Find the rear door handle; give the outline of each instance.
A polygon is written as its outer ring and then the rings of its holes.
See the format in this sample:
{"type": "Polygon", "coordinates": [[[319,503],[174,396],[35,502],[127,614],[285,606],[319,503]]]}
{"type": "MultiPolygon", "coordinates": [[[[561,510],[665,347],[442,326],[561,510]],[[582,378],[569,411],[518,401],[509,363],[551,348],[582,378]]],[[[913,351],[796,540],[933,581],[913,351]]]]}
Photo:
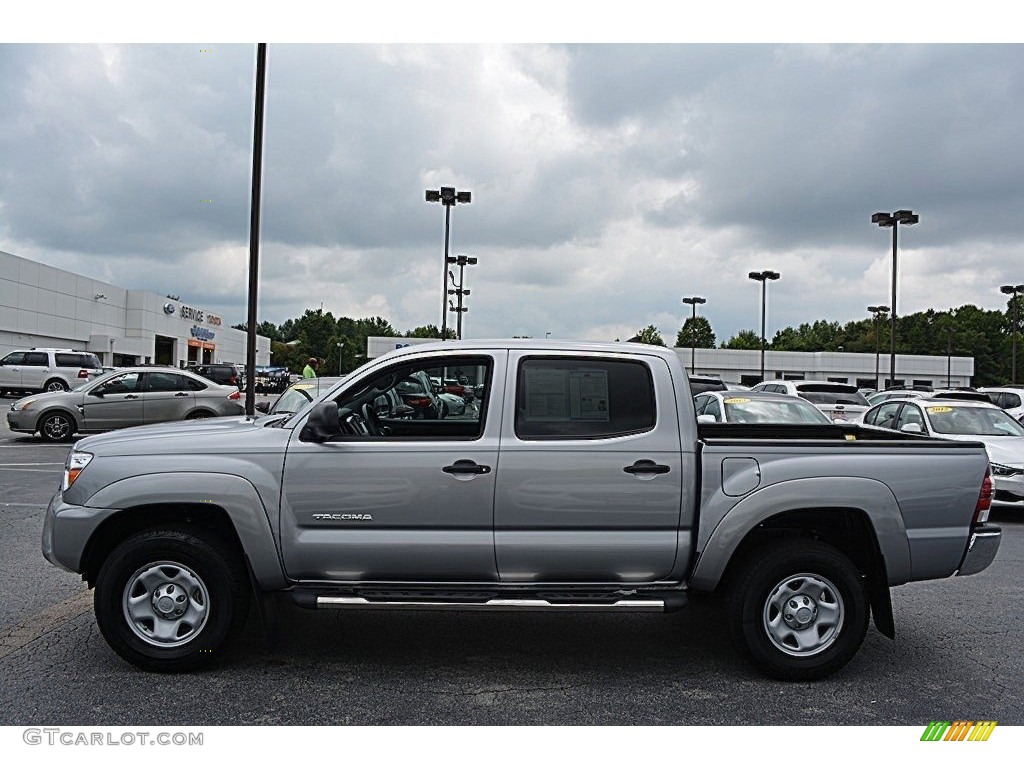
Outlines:
{"type": "Polygon", "coordinates": [[[623,471],[630,474],[664,474],[670,472],[670,467],[666,465],[658,464],[651,460],[645,459],[638,460],[631,466],[624,467],[623,471]]]}
{"type": "Polygon", "coordinates": [[[453,465],[444,467],[442,471],[449,474],[458,475],[473,475],[488,474],[491,470],[490,466],[476,464],[473,460],[456,460],[453,465]]]}

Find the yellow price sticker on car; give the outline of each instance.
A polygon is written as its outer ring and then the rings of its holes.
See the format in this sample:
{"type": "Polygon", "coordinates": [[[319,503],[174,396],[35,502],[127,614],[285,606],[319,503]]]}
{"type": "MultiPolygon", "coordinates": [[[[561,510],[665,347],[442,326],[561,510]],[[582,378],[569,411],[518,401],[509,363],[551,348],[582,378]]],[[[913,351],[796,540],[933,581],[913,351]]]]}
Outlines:
{"type": "Polygon", "coordinates": [[[313,388],[313,384],[295,384],[292,388],[296,390],[305,390],[313,388]]]}
{"type": "Polygon", "coordinates": [[[732,397],[734,398],[729,398],[722,401],[726,404],[742,404],[751,402],[750,398],[736,397],[732,397]]]}
{"type": "Polygon", "coordinates": [[[927,408],[927,411],[932,414],[943,413],[947,413],[953,411],[953,407],[943,406],[933,406],[927,408]]]}

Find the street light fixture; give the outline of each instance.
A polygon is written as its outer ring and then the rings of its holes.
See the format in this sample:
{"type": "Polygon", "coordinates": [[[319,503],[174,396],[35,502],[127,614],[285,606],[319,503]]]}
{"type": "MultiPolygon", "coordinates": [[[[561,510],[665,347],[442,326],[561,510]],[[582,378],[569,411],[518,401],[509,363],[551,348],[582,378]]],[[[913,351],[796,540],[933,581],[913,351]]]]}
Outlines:
{"type": "Polygon", "coordinates": [[[891,214],[884,212],[878,212],[872,215],[871,222],[883,228],[891,227],[893,231],[892,246],[893,261],[892,268],[891,310],[890,321],[890,383],[895,385],[895,374],[896,348],[895,344],[897,308],[896,294],[897,288],[897,252],[898,230],[899,225],[911,225],[919,223],[919,216],[910,210],[900,209],[891,214]]]}
{"type": "Polygon", "coordinates": [[[692,316],[690,337],[691,341],[691,374],[695,374],[695,324],[697,305],[706,303],[706,299],[698,296],[682,297],[682,303],[692,306],[692,316]]]}
{"type": "Polygon", "coordinates": [[[337,346],[339,353],[339,364],[338,375],[340,376],[344,375],[343,368],[343,360],[344,342],[338,342],[337,346]]]}
{"type": "Polygon", "coordinates": [[[760,272],[752,272],[748,273],[748,278],[760,282],[762,286],[761,297],[761,342],[760,365],[760,376],[762,381],[764,381],[764,364],[766,340],[765,335],[766,309],[766,289],[767,281],[776,280],[780,279],[780,273],[768,270],[760,272]]]}
{"type": "Polygon", "coordinates": [[[890,307],[883,305],[870,306],[866,309],[874,315],[874,330],[876,353],[875,380],[875,389],[880,390],[879,381],[880,374],[879,367],[880,354],[879,339],[879,322],[880,314],[890,312],[890,307]]]}
{"type": "Polygon", "coordinates": [[[447,294],[457,296],[457,306],[452,306],[449,299],[450,311],[457,312],[457,339],[462,340],[462,315],[469,310],[463,304],[463,296],[469,296],[472,291],[464,288],[464,269],[467,265],[471,266],[477,264],[478,258],[461,255],[454,257],[446,257],[446,263],[459,265],[459,279],[457,283],[451,270],[448,270],[448,276],[455,288],[447,290],[447,294]]]}
{"type": "Polygon", "coordinates": [[[1003,294],[1012,295],[1012,351],[1011,374],[1011,385],[1016,385],[1016,378],[1017,366],[1016,362],[1017,342],[1017,338],[1019,326],[1018,321],[1018,305],[1017,298],[1018,294],[1024,294],[1024,284],[1020,285],[1004,285],[999,288],[1003,294]]]}
{"type": "Polygon", "coordinates": [[[447,324],[446,298],[447,294],[447,272],[449,260],[450,216],[451,208],[458,203],[467,204],[471,202],[471,192],[465,191],[458,191],[453,187],[442,187],[437,190],[425,190],[425,196],[426,202],[440,202],[445,208],[444,265],[442,275],[442,313],[441,336],[442,341],[446,340],[447,324]]]}

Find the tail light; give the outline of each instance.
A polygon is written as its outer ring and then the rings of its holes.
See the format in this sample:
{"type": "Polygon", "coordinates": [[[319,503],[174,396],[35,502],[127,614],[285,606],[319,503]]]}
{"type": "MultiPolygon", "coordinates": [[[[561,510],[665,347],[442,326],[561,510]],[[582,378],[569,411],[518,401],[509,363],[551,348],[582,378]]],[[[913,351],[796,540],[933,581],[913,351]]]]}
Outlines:
{"type": "Polygon", "coordinates": [[[231,375],[228,383],[231,385],[237,385],[237,376],[235,375],[231,375]]]}
{"type": "Polygon", "coordinates": [[[236,390],[228,395],[227,398],[232,400],[236,400],[240,399],[240,392],[236,390]]]}
{"type": "Polygon", "coordinates": [[[986,474],[983,481],[972,520],[972,525],[975,525],[987,522],[993,494],[993,487],[990,470],[986,468],[986,474]]]}
{"type": "Polygon", "coordinates": [[[414,407],[419,408],[427,408],[432,404],[430,398],[422,397],[412,397],[407,400],[407,404],[414,407]]]}
{"type": "Polygon", "coordinates": [[[89,374],[87,370],[86,369],[82,369],[77,373],[77,378],[82,379],[88,379],[89,374]]]}

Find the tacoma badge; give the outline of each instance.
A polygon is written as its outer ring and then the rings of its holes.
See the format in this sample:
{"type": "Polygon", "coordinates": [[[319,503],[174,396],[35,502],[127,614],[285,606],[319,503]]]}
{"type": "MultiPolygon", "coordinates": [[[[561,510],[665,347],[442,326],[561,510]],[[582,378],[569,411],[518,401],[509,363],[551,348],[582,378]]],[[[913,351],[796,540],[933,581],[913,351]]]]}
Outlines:
{"type": "Polygon", "coordinates": [[[312,515],[314,520],[353,521],[373,521],[372,514],[358,513],[316,513],[312,515]]]}

